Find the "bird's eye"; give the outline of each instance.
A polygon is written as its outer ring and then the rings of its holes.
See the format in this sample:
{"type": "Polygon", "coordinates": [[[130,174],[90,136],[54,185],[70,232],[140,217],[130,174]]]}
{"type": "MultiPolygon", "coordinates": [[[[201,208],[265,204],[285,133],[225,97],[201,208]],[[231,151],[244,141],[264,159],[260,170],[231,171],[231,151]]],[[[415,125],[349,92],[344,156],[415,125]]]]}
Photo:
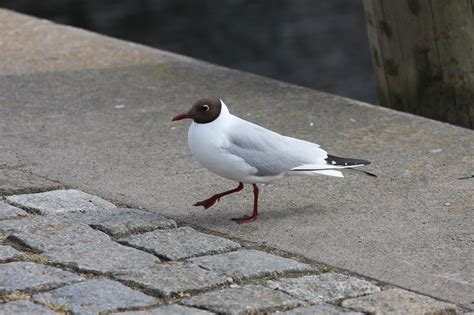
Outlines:
{"type": "Polygon", "coordinates": [[[209,111],[210,108],[209,105],[202,105],[201,108],[203,111],[209,111]]]}

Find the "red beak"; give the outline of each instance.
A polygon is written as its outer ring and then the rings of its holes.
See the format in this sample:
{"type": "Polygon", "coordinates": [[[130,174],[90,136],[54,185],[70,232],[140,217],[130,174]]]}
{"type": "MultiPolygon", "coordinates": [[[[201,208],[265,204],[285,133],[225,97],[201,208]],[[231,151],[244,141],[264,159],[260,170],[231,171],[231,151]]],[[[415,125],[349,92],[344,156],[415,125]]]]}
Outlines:
{"type": "Polygon", "coordinates": [[[192,118],[190,114],[188,113],[183,113],[181,114],[180,114],[172,118],[172,121],[178,121],[184,119],[192,118]]]}

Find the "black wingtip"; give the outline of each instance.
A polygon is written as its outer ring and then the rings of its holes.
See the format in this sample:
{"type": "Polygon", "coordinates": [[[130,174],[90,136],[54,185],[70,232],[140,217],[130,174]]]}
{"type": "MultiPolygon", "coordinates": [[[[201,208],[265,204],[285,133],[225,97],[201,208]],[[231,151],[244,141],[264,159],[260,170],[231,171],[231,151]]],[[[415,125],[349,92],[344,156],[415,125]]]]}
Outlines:
{"type": "Polygon", "coordinates": [[[371,162],[366,160],[358,159],[344,158],[332,155],[328,155],[326,159],[325,158],[326,162],[330,165],[347,166],[363,165],[367,165],[371,164],[371,162]]]}
{"type": "Polygon", "coordinates": [[[374,174],[367,171],[362,170],[362,172],[363,172],[368,175],[372,177],[376,177],[378,176],[374,174]]]}
{"type": "Polygon", "coordinates": [[[346,170],[356,171],[362,173],[371,177],[373,177],[377,178],[378,176],[376,174],[363,170],[359,168],[349,168],[346,170]]]}

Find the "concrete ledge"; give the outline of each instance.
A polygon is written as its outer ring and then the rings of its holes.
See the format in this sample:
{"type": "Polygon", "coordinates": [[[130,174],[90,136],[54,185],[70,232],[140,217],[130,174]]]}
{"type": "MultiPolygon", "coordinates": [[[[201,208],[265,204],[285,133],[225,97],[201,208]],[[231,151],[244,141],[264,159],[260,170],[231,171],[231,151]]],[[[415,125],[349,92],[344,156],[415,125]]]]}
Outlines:
{"type": "Polygon", "coordinates": [[[291,252],[468,307],[474,309],[474,271],[472,245],[474,220],[473,179],[457,179],[471,176],[474,169],[474,135],[473,131],[236,71],[122,41],[0,10],[0,159],[6,167],[21,166],[22,170],[128,205],[154,209],[177,220],[291,252]],[[174,114],[188,108],[195,99],[208,94],[222,97],[234,113],[276,131],[319,143],[334,154],[365,158],[374,161],[369,170],[380,175],[377,179],[347,173],[346,179],[320,178],[290,178],[262,189],[262,218],[254,224],[237,225],[227,219],[249,212],[250,193],[224,199],[208,211],[192,207],[193,202],[235,185],[202,169],[191,157],[186,144],[187,124],[171,125],[169,121],[174,114]]]}
{"type": "Polygon", "coordinates": [[[144,64],[189,60],[185,57],[165,52],[157,54],[155,50],[144,46],[103,36],[98,36],[90,32],[81,29],[65,26],[59,26],[49,21],[37,19],[31,17],[6,10],[0,9],[0,27],[2,36],[0,42],[2,61],[0,65],[0,71],[1,75],[74,70],[95,69],[102,69],[144,64]]]}

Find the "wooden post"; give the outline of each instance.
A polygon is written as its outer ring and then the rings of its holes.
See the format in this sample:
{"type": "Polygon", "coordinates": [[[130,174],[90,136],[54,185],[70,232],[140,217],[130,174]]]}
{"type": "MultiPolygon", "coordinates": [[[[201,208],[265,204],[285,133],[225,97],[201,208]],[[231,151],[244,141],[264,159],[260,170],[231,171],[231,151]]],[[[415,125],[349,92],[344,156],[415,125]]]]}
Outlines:
{"type": "Polygon", "coordinates": [[[384,106],[474,129],[474,0],[363,0],[369,40],[380,103],[384,106]]]}

